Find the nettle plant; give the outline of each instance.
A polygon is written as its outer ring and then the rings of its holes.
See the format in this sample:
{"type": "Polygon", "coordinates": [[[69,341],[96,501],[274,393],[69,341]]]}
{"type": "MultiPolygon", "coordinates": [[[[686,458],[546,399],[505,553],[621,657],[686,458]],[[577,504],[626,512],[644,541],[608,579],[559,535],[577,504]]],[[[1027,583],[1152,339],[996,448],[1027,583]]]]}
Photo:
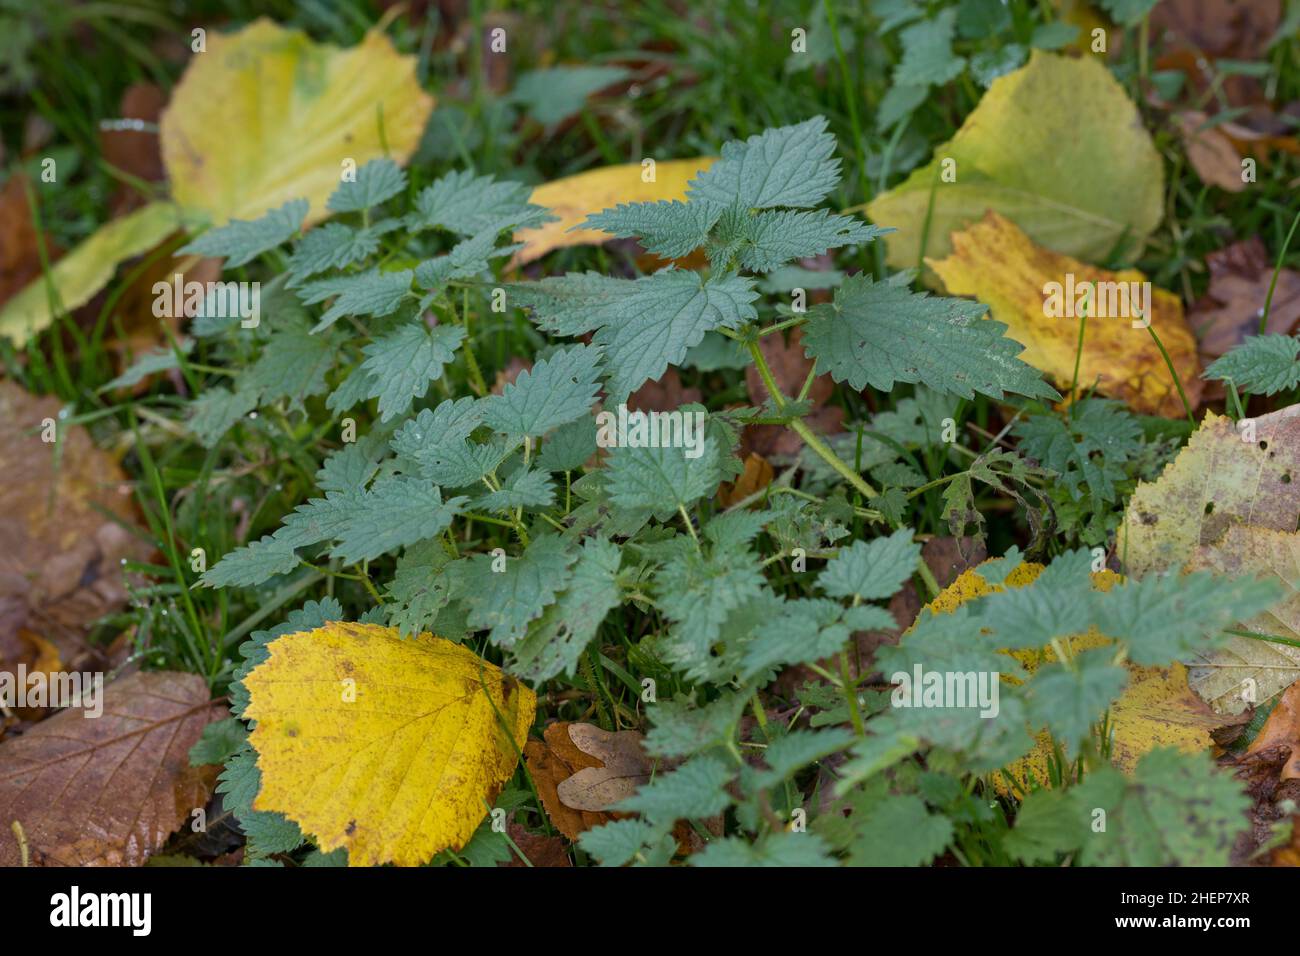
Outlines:
{"type": "MultiPolygon", "coordinates": [[[[694,864],[924,864],[947,852],[964,862],[1162,862],[1224,861],[1245,798],[1202,757],[1156,750],[1129,779],[1107,766],[1106,712],[1139,666],[1167,665],[1213,643],[1222,627],[1255,612],[1276,596],[1257,581],[1171,573],[1131,582],[1104,575],[1090,550],[1065,552],[1038,574],[1014,552],[983,567],[964,604],[926,609],[897,645],[883,645],[869,664],[856,659],[854,634],[897,626],[884,604],[915,576],[923,591],[937,592],[911,527],[918,453],[947,461],[961,407],[975,399],[1047,402],[1060,398],[978,303],[909,290],[910,275],[844,277],[827,304],[766,303],[761,290],[791,261],[873,241],[885,230],[816,207],[837,187],[841,171],[825,120],[818,118],[723,146],[720,161],[692,181],[686,201],[626,204],[589,217],[592,225],[673,261],[703,249],[709,265],[698,271],[674,266],[634,279],[584,272],[502,285],[492,268],[516,250],[511,234],[548,218],[524,186],[452,171],[407,202],[407,176],[389,160],[369,162],[329,200],[339,217],[299,237],[306,201],[204,233],[189,248],[239,267],[261,256],[283,270],[262,289],[262,323],[242,329],[237,318],[197,317],[191,330],[234,379],[202,390],[189,424],[211,454],[261,428],[282,457],[316,468],[315,446],[333,445],[315,475],[316,491],[260,539],[232,550],[202,575],[203,585],[274,592],[295,574],[326,574],[330,592],[244,643],[231,690],[236,715],[249,701],[238,680],[266,657],[270,639],[344,616],[334,584],[372,601],[361,620],[467,642],[528,684],[583,688],[608,726],[649,723],[645,746],[660,771],[620,808],[636,815],[583,833],[580,847],[601,864],[667,863],[684,850],[674,825],[685,819],[709,839],[694,864]],[[765,407],[709,408],[701,446],[619,440],[598,455],[596,409],[615,410],[639,387],[705,351],[753,363],[771,395],[765,407]],[[783,394],[758,344],[797,326],[814,369],[854,392],[916,386],[863,428],[827,440],[805,423],[812,372],[798,394],[783,394]],[[739,431],[757,423],[782,425],[802,438],[801,489],[784,482],[727,509],[714,501],[719,485],[740,475],[739,431]],[[474,353],[486,336],[473,322],[523,309],[531,325],[536,364],[492,395],[474,353]],[[791,664],[815,674],[786,711],[769,704],[766,688],[791,664]],[[1037,752],[1057,786],[1027,793],[1016,761],[1037,752]],[[924,674],[970,682],[971,701],[930,694],[924,674]],[[1014,828],[996,794],[1025,799],[1014,828]],[[916,676],[916,694],[899,694],[898,675],[916,676]],[[618,682],[617,697],[594,678],[598,670],[618,682]]],[[[1138,436],[1096,404],[1075,427],[1038,404],[1023,437],[1079,487],[1113,500],[1116,474],[1079,445],[1100,434],[1134,455],[1138,436]]],[[[943,479],[946,517],[958,528],[981,523],[972,488],[979,482],[1019,499],[1055,473],[999,447],[943,479]]],[[[249,837],[250,858],[297,846],[302,836],[279,815],[251,810],[259,779],[248,745],[228,763],[223,786],[249,837]]],[[[269,490],[252,518],[255,528],[274,516],[269,490]]]]}

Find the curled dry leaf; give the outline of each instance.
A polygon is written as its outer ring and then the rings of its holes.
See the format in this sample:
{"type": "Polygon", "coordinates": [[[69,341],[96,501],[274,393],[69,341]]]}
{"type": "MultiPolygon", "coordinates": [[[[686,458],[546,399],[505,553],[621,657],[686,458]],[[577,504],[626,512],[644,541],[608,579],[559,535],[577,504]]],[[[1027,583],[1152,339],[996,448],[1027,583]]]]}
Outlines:
{"type": "Polygon", "coordinates": [[[121,561],[146,559],[152,550],[128,530],[136,524],[129,483],[114,459],[94,446],[85,428],[60,423],[60,403],[53,397],[37,398],[9,381],[0,382],[0,470],[6,477],[0,488],[0,671],[29,656],[30,647],[17,639],[21,628],[52,645],[58,657],[70,668],[99,664],[84,638],[97,619],[121,609],[127,600],[121,561]],[[56,445],[41,440],[49,422],[55,422],[60,440],[56,445]]]}
{"type": "Polygon", "coordinates": [[[1074,379],[1080,325],[1077,309],[1088,283],[1094,284],[1078,374],[1079,387],[1088,388],[1096,381],[1100,393],[1124,400],[1134,411],[1173,417],[1183,414],[1183,404],[1159,349],[1146,327],[1133,327],[1136,313],[1149,312],[1151,328],[1158,334],[1193,407],[1197,402],[1202,384],[1194,337],[1185,319],[1180,298],[1150,285],[1143,274],[1133,269],[1114,273],[1038,246],[1015,223],[991,211],[980,222],[952,234],[953,255],[941,260],[926,259],[952,295],[971,295],[990,306],[992,317],[1008,326],[1008,336],[1026,346],[1019,358],[1043,371],[1065,393],[1074,379]],[[1060,295],[1054,310],[1046,289],[1049,283],[1059,283],[1060,295]],[[1138,300],[1134,302],[1130,291],[1138,290],[1138,300]]]}
{"type": "Polygon", "coordinates": [[[70,866],[85,865],[138,866],[199,808],[205,807],[218,767],[190,768],[188,753],[207,724],[222,717],[225,707],[210,702],[207,684],[197,675],[168,672],[139,672],[110,683],[102,693],[103,714],[93,719],[77,708],[64,710],[0,747],[0,867],[22,864],[22,848],[9,824],[19,822],[32,864],[70,866]]]}
{"type": "Polygon", "coordinates": [[[1282,746],[1289,748],[1290,753],[1280,770],[1279,779],[1284,780],[1300,780],[1300,680],[1296,681],[1282,695],[1266,719],[1259,733],[1247,749],[1247,754],[1254,754],[1271,747],[1282,746]]]}

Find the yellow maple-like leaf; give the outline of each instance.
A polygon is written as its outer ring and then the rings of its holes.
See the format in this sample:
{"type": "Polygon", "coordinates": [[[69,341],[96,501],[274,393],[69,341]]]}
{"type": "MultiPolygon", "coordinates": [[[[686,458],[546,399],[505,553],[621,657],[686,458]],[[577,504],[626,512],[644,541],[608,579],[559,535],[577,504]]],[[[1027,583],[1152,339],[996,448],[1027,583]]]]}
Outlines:
{"type": "Polygon", "coordinates": [[[511,261],[517,265],[526,264],[558,248],[602,243],[612,238],[608,233],[595,229],[574,229],[590,215],[623,203],[685,200],[688,182],[716,162],[713,157],[656,162],[654,182],[645,182],[641,163],[608,166],[567,177],[536,187],[529,202],[548,208],[557,218],[540,226],[516,231],[513,240],[524,244],[511,261]]]}
{"type": "Polygon", "coordinates": [[[514,771],[536,710],[535,693],[464,647],[426,633],[404,641],[396,629],[367,624],[331,623],[315,630],[282,636],[268,644],[269,657],[243,680],[251,699],[244,715],[257,723],[250,736],[263,780],[254,808],[281,812],[314,836],[323,852],[346,846],[350,865],[420,865],[445,848],[461,848],[471,837],[497,792],[514,771]]]}
{"type": "MultiPolygon", "coordinates": [[[[60,308],[69,311],[86,303],[107,283],[120,263],[151,249],[181,227],[179,210],[168,202],[153,202],[101,228],[51,267],[49,279],[55,288],[60,308]]],[[[49,326],[54,317],[45,277],[39,277],[8,301],[0,312],[0,334],[21,346],[33,335],[49,326]]]]}
{"type": "Polygon", "coordinates": [[[1008,335],[1026,347],[1019,357],[1046,373],[1060,390],[1067,392],[1073,380],[1080,324],[1075,307],[1087,295],[1090,300],[1078,376],[1080,391],[1097,383],[1099,393],[1124,400],[1135,411],[1172,417],[1184,413],[1181,398],[1155,341],[1134,315],[1138,310],[1126,295],[1133,290],[1149,312],[1150,323],[1168,352],[1190,403],[1195,406],[1203,386],[1195,340],[1177,296],[1149,285],[1139,270],[1111,272],[1038,246],[1014,223],[991,210],[978,222],[951,235],[953,254],[941,260],[926,259],[950,294],[972,296],[989,305],[993,318],[1008,325],[1008,335]]]}
{"type": "Polygon", "coordinates": [[[311,202],[307,225],[326,217],[325,201],[339,184],[344,162],[351,159],[358,169],[371,159],[386,156],[404,164],[416,147],[435,101],[417,83],[415,57],[399,55],[385,36],[372,30],[358,46],[346,49],[316,43],[299,31],[286,29],[261,18],[236,33],[209,36],[207,52],[194,56],[160,119],[161,148],[175,200],[188,211],[203,212],[217,225],[232,218],[253,219],[291,199],[305,197],[311,202]]]}
{"type": "MultiPolygon", "coordinates": [[[[1208,750],[1214,742],[1210,732],[1224,723],[1189,687],[1187,669],[1177,662],[1170,667],[1141,667],[1126,661],[1129,679],[1125,690],[1110,706],[1111,763],[1124,772],[1131,773],[1142,755],[1159,747],[1173,746],[1190,753],[1208,750]]],[[[963,573],[926,606],[935,613],[948,613],[969,600],[1010,587],[1021,587],[1033,582],[1043,570],[1043,565],[1024,562],[1007,575],[1004,585],[990,585],[979,573],[978,566],[963,573]]],[[[994,787],[1001,793],[1010,794],[1013,788],[1006,778],[1011,777],[1025,790],[1032,779],[1045,786],[1050,783],[1049,762],[1053,747],[1050,733],[1038,733],[1034,749],[993,776],[994,787]]],[[[1074,654],[1113,643],[1110,639],[1092,630],[1084,635],[1061,635],[1061,644],[1074,654]]],[[[1041,665],[1058,659],[1050,646],[1042,649],[1009,652],[1031,675],[1041,665]]],[[[1093,587],[1106,591],[1124,579],[1109,570],[1092,574],[1093,587]]]]}

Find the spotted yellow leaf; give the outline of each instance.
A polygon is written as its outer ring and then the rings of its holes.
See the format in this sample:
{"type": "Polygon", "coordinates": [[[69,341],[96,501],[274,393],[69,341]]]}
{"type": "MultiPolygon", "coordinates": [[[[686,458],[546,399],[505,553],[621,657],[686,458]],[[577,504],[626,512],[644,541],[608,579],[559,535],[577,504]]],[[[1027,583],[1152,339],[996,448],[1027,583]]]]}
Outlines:
{"type": "Polygon", "coordinates": [[[1007,335],[1026,346],[1019,358],[1043,371],[1063,393],[1071,387],[1079,345],[1079,305],[1089,306],[1077,378],[1081,390],[1097,385],[1099,393],[1121,399],[1137,412],[1175,417],[1183,413],[1182,400],[1154,339],[1142,323],[1147,318],[1168,352],[1189,401],[1195,407],[1202,388],[1195,336],[1186,321],[1180,297],[1151,285],[1140,271],[1111,272],[1039,246],[1012,221],[991,210],[978,222],[951,235],[952,254],[943,259],[926,259],[951,295],[972,296],[989,305],[993,318],[1008,325],[1007,335]]]}
{"type": "Polygon", "coordinates": [[[396,629],[367,624],[331,623],[315,630],[285,635],[268,644],[269,658],[243,679],[251,700],[244,716],[257,722],[249,738],[257,752],[262,785],[253,808],[283,813],[315,837],[322,851],[347,848],[349,865],[420,865],[444,849],[462,847],[471,837],[503,783],[512,775],[535,714],[536,694],[464,647],[426,633],[404,641],[396,629]]]}
{"type": "Polygon", "coordinates": [[[416,57],[399,55],[385,36],[371,31],[358,46],[346,49],[315,43],[304,34],[262,18],[232,34],[209,33],[206,52],[193,57],[160,121],[161,148],[175,200],[188,210],[205,213],[215,225],[233,218],[252,220],[294,198],[309,199],[308,225],[326,217],[326,201],[339,184],[348,160],[358,169],[371,159],[387,156],[403,164],[416,148],[434,103],[415,78],[416,57]]]}
{"type": "Polygon", "coordinates": [[[550,182],[536,188],[529,199],[531,203],[547,208],[557,218],[540,226],[516,231],[513,241],[524,243],[513,259],[514,264],[527,264],[556,249],[573,246],[600,244],[612,238],[607,232],[590,228],[574,229],[589,216],[624,203],[685,200],[688,184],[697,174],[709,168],[717,160],[713,156],[691,159],[662,161],[655,164],[653,181],[644,181],[649,172],[640,162],[603,167],[550,182]]]}
{"type": "MultiPolygon", "coordinates": [[[[49,281],[53,286],[60,309],[69,311],[86,303],[107,283],[120,263],[149,251],[181,226],[178,208],[168,202],[153,202],[101,228],[51,267],[49,281]]],[[[8,301],[0,312],[0,335],[19,345],[51,324],[56,313],[52,309],[47,279],[43,276],[36,279],[8,301]]]]}
{"type": "MultiPolygon", "coordinates": [[[[1158,747],[1174,747],[1187,752],[1202,752],[1213,746],[1212,731],[1225,723],[1189,687],[1186,667],[1177,663],[1170,667],[1140,667],[1127,661],[1128,683],[1120,697],[1110,706],[1111,762],[1125,773],[1131,773],[1141,756],[1158,747]]],[[[935,613],[950,612],[969,600],[1009,587],[1022,587],[1034,581],[1043,570],[1043,565],[1024,562],[1007,575],[1004,585],[990,585],[979,573],[979,567],[964,572],[926,607],[935,613]]],[[[1014,789],[1007,779],[1012,778],[1021,789],[1026,789],[1033,779],[1046,786],[1050,782],[1049,763],[1053,745],[1049,734],[1039,733],[1033,750],[993,776],[995,788],[1007,795],[1014,789]]],[[[1062,635],[1060,643],[1071,655],[1113,643],[1095,631],[1079,635],[1062,635]]],[[[1009,652],[1031,675],[1043,664],[1058,660],[1052,647],[1046,649],[1009,652]]],[[[1093,587],[1106,591],[1124,579],[1120,575],[1104,570],[1092,575],[1093,587]]]]}

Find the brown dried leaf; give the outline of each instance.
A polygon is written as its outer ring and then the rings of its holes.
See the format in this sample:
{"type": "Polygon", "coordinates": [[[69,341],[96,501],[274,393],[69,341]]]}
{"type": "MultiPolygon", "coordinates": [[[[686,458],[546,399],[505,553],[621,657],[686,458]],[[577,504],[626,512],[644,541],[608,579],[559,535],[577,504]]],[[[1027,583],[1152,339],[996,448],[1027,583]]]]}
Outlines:
{"type": "MultiPolygon", "coordinates": [[[[1199,340],[1199,351],[1207,362],[1224,354],[1249,336],[1258,334],[1261,314],[1271,281],[1274,266],[1260,238],[1255,237],[1232,244],[1207,256],[1206,262],[1210,273],[1208,293],[1192,305],[1188,315],[1189,323],[1199,340]]],[[[1268,317],[1267,332],[1289,334],[1300,324],[1300,272],[1284,268],[1279,273],[1268,317]]]]}
{"type": "Polygon", "coordinates": [[[571,841],[576,841],[581,832],[602,825],[612,818],[607,814],[574,810],[563,803],[558,796],[558,785],[580,769],[600,766],[600,761],[579,750],[568,737],[567,721],[550,724],[544,731],[545,742],[530,738],[524,747],[524,760],[544,807],[554,826],[571,841]]]}
{"type": "Polygon", "coordinates": [[[750,453],[745,459],[743,472],[735,483],[724,482],[719,491],[719,501],[725,507],[730,507],[769,486],[774,478],[774,469],[767,460],[757,453],[750,453]]]}
{"type": "Polygon", "coordinates": [[[1203,128],[1207,118],[1206,113],[1195,111],[1187,111],[1176,114],[1175,118],[1188,160],[1203,182],[1231,192],[1242,192],[1246,185],[1242,178],[1241,158],[1228,136],[1218,127],[1203,128]]]}
{"type": "MultiPolygon", "coordinates": [[[[801,330],[795,329],[790,335],[788,343],[778,334],[760,338],[760,348],[778,386],[786,398],[797,398],[814,362],[805,355],[801,342],[801,330]]],[[[778,425],[755,425],[745,429],[743,450],[767,457],[795,455],[803,447],[803,441],[789,429],[778,425]]],[[[815,377],[805,398],[814,405],[813,411],[803,419],[815,432],[833,434],[843,430],[844,409],[839,406],[824,405],[834,392],[834,385],[829,375],[823,374],[815,377]]],[[[746,383],[751,402],[760,406],[768,400],[769,392],[758,371],[752,364],[746,368],[746,383]]]]}
{"type": "Polygon", "coordinates": [[[43,421],[59,421],[60,402],[54,397],[34,397],[12,382],[0,382],[0,471],[6,478],[0,486],[0,665],[15,652],[18,629],[24,627],[52,643],[69,669],[80,669],[88,654],[84,639],[91,623],[125,606],[127,598],[121,566],[123,559],[144,560],[152,550],[126,529],[136,524],[129,483],[114,459],[96,447],[83,427],[58,425],[59,444],[42,442],[43,421]]]}
{"type": "Polygon", "coordinates": [[[1258,735],[1247,750],[1247,754],[1254,754],[1270,747],[1286,746],[1291,751],[1280,772],[1280,780],[1300,779],[1300,681],[1296,681],[1284,692],[1268,716],[1258,735]]]}
{"type": "Polygon", "coordinates": [[[559,837],[531,833],[522,825],[510,821],[507,825],[507,833],[528,860],[527,864],[512,851],[511,861],[497,865],[508,867],[526,867],[529,863],[535,868],[572,867],[567,846],[559,837]]]}
{"type": "Polygon", "coordinates": [[[599,766],[582,768],[557,785],[557,796],[570,809],[593,812],[604,812],[612,805],[630,796],[651,777],[652,763],[642,748],[643,735],[635,731],[608,732],[590,724],[572,723],[567,726],[568,735],[573,745],[599,762],[599,766]]]}
{"type": "Polygon", "coordinates": [[[218,767],[190,768],[188,752],[207,724],[221,717],[225,708],[211,702],[205,681],[195,675],[170,672],[141,672],[114,682],[103,690],[103,714],[89,719],[78,709],[64,710],[22,735],[0,744],[0,850],[0,867],[22,864],[20,845],[9,824],[19,822],[34,861],[47,865],[138,866],[199,808],[206,804],[218,767]]]}
{"type": "Polygon", "coordinates": [[[676,368],[670,366],[658,380],[648,380],[628,397],[626,404],[630,411],[672,411],[684,405],[703,401],[700,389],[692,387],[685,387],[676,368]]]}
{"type": "MultiPolygon", "coordinates": [[[[42,270],[36,233],[24,185],[25,177],[20,174],[11,175],[0,192],[0,305],[19,292],[40,275],[42,270]]],[[[57,259],[61,250],[51,245],[47,237],[47,250],[51,261],[57,259]]]]}

